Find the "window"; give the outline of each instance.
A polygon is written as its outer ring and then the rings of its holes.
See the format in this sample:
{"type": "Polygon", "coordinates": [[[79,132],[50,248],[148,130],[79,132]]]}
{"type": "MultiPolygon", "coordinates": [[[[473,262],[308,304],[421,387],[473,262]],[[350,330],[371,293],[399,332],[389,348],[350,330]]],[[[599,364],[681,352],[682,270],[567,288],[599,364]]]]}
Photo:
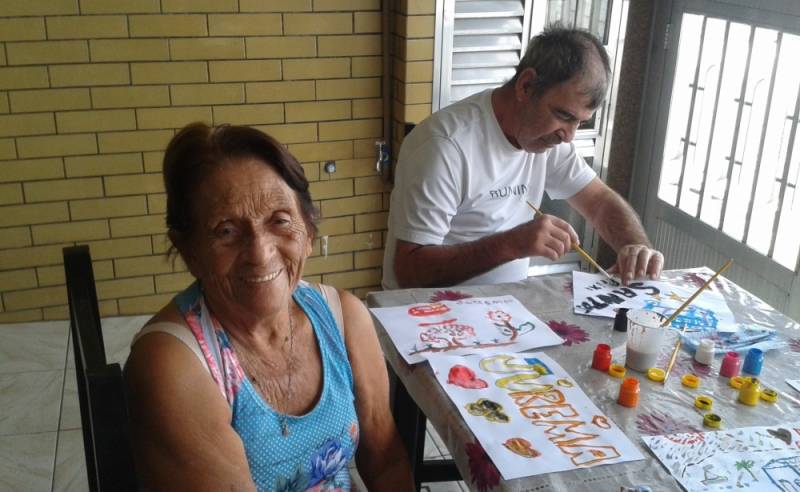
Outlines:
{"type": "Polygon", "coordinates": [[[797,69],[796,55],[800,50],[800,36],[782,30],[692,13],[683,13],[678,54],[658,191],[660,199],[792,270],[796,269],[800,247],[800,197],[796,194],[800,165],[800,139],[796,139],[800,104],[800,73],[797,69]]]}

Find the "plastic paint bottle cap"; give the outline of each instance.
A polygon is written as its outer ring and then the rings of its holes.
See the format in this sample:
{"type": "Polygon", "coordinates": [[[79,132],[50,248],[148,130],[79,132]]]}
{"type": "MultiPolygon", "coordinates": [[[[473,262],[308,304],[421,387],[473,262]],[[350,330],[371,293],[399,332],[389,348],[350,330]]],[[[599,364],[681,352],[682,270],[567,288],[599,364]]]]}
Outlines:
{"type": "Polygon", "coordinates": [[[626,370],[624,366],[617,364],[611,364],[608,370],[608,374],[616,378],[625,378],[626,370]]]}
{"type": "Polygon", "coordinates": [[[663,382],[666,375],[663,369],[653,367],[648,369],[646,374],[648,379],[655,382],[663,382]]]}
{"type": "Polygon", "coordinates": [[[711,410],[713,405],[713,401],[710,397],[703,395],[695,397],[694,406],[702,410],[711,410]]]}
{"type": "Polygon", "coordinates": [[[709,339],[705,339],[700,341],[697,349],[695,353],[695,359],[698,363],[706,365],[712,365],[714,358],[714,341],[709,339]]]}
{"type": "Polygon", "coordinates": [[[742,370],[744,372],[755,375],[759,375],[761,371],[763,365],[764,359],[764,355],[763,351],[757,348],[751,348],[746,355],[742,370]]]}
{"type": "Polygon", "coordinates": [[[722,364],[720,370],[720,375],[724,377],[731,377],[739,375],[740,368],[741,364],[741,360],[738,353],[731,351],[726,354],[722,361],[722,364]]]}
{"type": "Polygon", "coordinates": [[[597,345],[593,355],[592,364],[592,368],[600,371],[607,372],[610,365],[612,358],[610,346],[602,343],[597,345]]]}
{"type": "Polygon", "coordinates": [[[766,388],[760,392],[760,397],[761,399],[770,403],[776,403],[778,398],[778,392],[772,389],[766,388]]]}
{"type": "Polygon", "coordinates": [[[730,386],[731,386],[736,389],[740,389],[745,382],[749,382],[752,381],[752,377],[733,376],[735,377],[731,377],[729,382],[730,386]]]}
{"type": "Polygon", "coordinates": [[[682,384],[687,387],[691,388],[695,388],[699,387],[700,383],[700,378],[693,374],[685,374],[681,379],[682,384]]]}
{"type": "Polygon", "coordinates": [[[617,403],[626,407],[632,408],[637,406],[639,401],[639,395],[640,391],[639,382],[636,378],[626,378],[621,384],[617,403]]]}
{"type": "Polygon", "coordinates": [[[704,416],[703,420],[703,424],[708,427],[713,428],[721,428],[722,418],[718,415],[713,413],[709,413],[704,416]]]}

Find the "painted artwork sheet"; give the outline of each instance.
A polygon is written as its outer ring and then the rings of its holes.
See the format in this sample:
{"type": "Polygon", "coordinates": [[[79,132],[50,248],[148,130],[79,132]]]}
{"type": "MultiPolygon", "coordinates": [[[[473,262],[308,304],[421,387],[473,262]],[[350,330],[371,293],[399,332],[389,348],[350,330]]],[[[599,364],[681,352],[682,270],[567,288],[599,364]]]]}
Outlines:
{"type": "Polygon", "coordinates": [[[444,353],[461,355],[474,353],[488,349],[501,349],[513,352],[562,344],[564,340],[556,334],[543,322],[531,313],[512,295],[493,297],[475,298],[391,307],[370,309],[386,330],[399,352],[410,365],[421,362],[431,355],[444,353]]]}
{"type": "Polygon", "coordinates": [[[674,434],[670,435],[643,437],[644,442],[687,491],[712,491],[749,490],[783,492],[800,490],[800,421],[792,424],[766,427],[750,427],[712,432],[674,434]]]}
{"type": "Polygon", "coordinates": [[[542,352],[529,353],[478,355],[464,357],[440,356],[429,360],[437,379],[459,410],[465,421],[504,478],[508,480],[522,477],[644,459],[638,449],[611,420],[598,409],[563,368],[542,352]]]}
{"type": "MultiPolygon", "coordinates": [[[[657,312],[668,317],[696,291],[667,282],[647,280],[632,282],[627,286],[623,286],[618,283],[608,279],[604,275],[573,271],[573,296],[574,312],[578,314],[614,318],[617,308],[626,308],[633,309],[642,308],[657,312]]],[[[718,291],[703,291],[689,306],[680,313],[672,323],[672,327],[679,328],[686,326],[688,330],[708,332],[707,331],[733,332],[738,330],[735,319],[723,296],[718,291]]]]}

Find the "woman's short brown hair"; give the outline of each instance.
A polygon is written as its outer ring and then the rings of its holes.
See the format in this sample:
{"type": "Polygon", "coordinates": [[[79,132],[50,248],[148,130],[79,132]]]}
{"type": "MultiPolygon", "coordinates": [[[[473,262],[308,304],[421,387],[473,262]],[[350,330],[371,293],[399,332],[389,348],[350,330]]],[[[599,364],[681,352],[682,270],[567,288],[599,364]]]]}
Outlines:
{"type": "Polygon", "coordinates": [[[166,224],[170,232],[184,234],[191,232],[193,228],[192,215],[194,200],[198,199],[195,192],[206,177],[215,169],[230,162],[245,159],[256,159],[273,168],[296,194],[302,215],[312,236],[317,234],[316,221],[319,215],[309,193],[309,184],[302,167],[297,161],[277,140],[254,128],[244,126],[224,125],[213,127],[201,122],[195,122],[186,126],[175,135],[167,146],[163,163],[163,175],[167,198],[166,224]]]}

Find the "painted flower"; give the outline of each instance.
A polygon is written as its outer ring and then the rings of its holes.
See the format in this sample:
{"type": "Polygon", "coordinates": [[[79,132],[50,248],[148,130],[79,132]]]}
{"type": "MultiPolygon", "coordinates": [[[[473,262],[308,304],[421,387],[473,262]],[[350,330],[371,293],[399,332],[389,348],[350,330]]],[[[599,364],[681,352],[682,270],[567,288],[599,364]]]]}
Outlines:
{"type": "Polygon", "coordinates": [[[293,492],[306,490],[307,488],[308,481],[300,466],[298,466],[293,474],[290,477],[278,476],[275,489],[278,492],[293,492]]]}
{"type": "Polygon", "coordinates": [[[639,414],[637,418],[637,428],[639,432],[645,435],[656,435],[680,433],[701,433],[700,429],[683,421],[677,420],[665,413],[655,411],[647,414],[639,414]]]}
{"type": "Polygon", "coordinates": [[[359,428],[358,423],[359,422],[355,421],[351,423],[349,430],[349,434],[354,445],[354,447],[357,447],[359,440],[359,428]]]}
{"type": "Polygon", "coordinates": [[[341,448],[338,442],[332,439],[328,439],[311,459],[311,466],[310,487],[334,477],[341,468],[347,465],[348,457],[341,448]]]}
{"type": "Polygon", "coordinates": [[[565,321],[559,321],[551,320],[546,323],[550,328],[564,340],[563,346],[571,346],[574,344],[580,344],[590,340],[589,334],[579,326],[570,324],[565,321]]]}
{"type": "Polygon", "coordinates": [[[793,352],[800,352],[800,338],[792,338],[794,339],[790,339],[788,343],[790,348],[793,352]]]}
{"type": "Polygon", "coordinates": [[[500,483],[500,475],[495,465],[490,459],[478,441],[465,444],[465,451],[468,457],[468,461],[472,483],[475,483],[480,492],[485,492],[490,490],[500,483]]]}
{"type": "Polygon", "coordinates": [[[435,291],[431,297],[430,296],[429,302],[452,301],[468,298],[474,297],[470,294],[468,294],[463,292],[451,290],[442,290],[438,291],[435,291]]]}
{"type": "Polygon", "coordinates": [[[496,323],[505,323],[511,321],[511,315],[505,311],[499,310],[490,310],[487,314],[488,318],[492,321],[496,323]]]}

